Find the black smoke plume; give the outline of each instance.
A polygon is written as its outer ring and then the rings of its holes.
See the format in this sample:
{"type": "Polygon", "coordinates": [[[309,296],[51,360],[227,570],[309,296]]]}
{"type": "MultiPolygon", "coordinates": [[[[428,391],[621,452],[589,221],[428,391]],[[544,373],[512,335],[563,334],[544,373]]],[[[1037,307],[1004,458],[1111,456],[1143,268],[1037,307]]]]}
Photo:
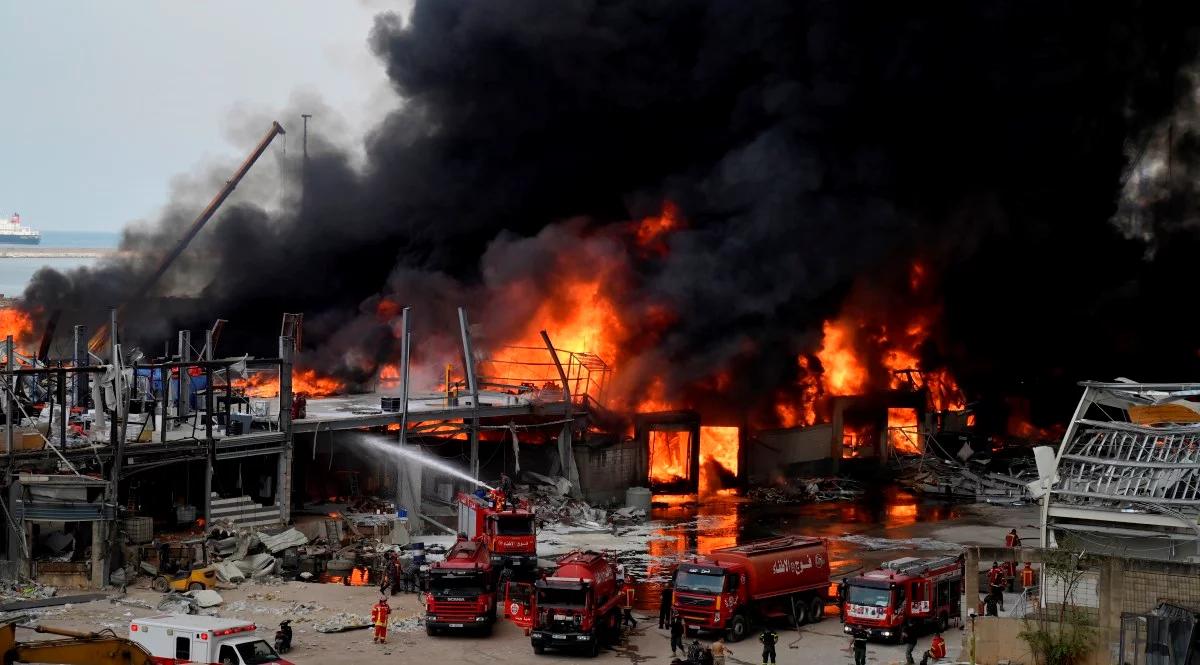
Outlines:
{"type": "MultiPolygon", "coordinates": [[[[274,213],[245,200],[222,210],[158,293],[183,296],[160,308],[130,309],[124,333],[156,350],[176,327],[202,328],[218,316],[231,321],[222,350],[271,355],[280,312],[306,312],[306,362],[359,382],[397,352],[386,299],[415,306],[418,344],[454,329],[453,306],[466,303],[489,336],[504,340],[533,302],[495,302],[513,280],[551,293],[558,273],[583,274],[599,264],[621,268],[606,275],[605,287],[627,312],[625,382],[632,387],[667,367],[674,392],[725,369],[735,409],[759,409],[766,395],[798,381],[796,357],[820,346],[820,326],[856,283],[883,289],[905,277],[914,258],[927,262],[941,287],[943,315],[926,350],[928,363],[948,366],[973,398],[1022,393],[1041,401],[1052,416],[1075,395],[1068,382],[1085,378],[1189,379],[1200,371],[1187,291],[1198,248],[1194,191],[1198,138],[1185,112],[1196,93],[1197,5],[1182,3],[872,3],[765,1],[418,1],[409,21],[380,15],[369,39],[403,104],[369,132],[361,169],[336,145],[319,145],[289,203],[274,213]],[[662,256],[634,252],[620,223],[657,212],[664,199],[679,204],[687,227],[670,235],[662,256]],[[1152,167],[1173,164],[1170,178],[1152,167]]],[[[41,271],[24,296],[33,309],[88,311],[121,301],[148,262],[129,257],[70,274],[41,271]]],[[[194,210],[179,204],[151,230],[127,235],[124,246],[162,251],[194,210]]]]}

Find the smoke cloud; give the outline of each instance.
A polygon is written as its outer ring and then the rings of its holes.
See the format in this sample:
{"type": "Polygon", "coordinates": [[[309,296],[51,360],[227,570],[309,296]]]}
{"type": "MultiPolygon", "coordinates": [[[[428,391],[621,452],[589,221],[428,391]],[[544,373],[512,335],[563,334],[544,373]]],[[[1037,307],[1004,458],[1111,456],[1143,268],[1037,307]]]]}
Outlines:
{"type": "MultiPolygon", "coordinates": [[[[399,352],[387,301],[414,306],[419,357],[453,352],[454,306],[467,304],[486,336],[500,340],[523,328],[536,303],[566,277],[593,277],[620,312],[621,382],[635,393],[651,375],[669,368],[669,391],[703,402],[707,378],[726,373],[724,408],[757,409],[767,394],[798,382],[797,356],[819,347],[822,320],[836,315],[851,289],[894,293],[916,259],[926,263],[940,286],[942,316],[933,329],[926,361],[952,369],[968,394],[986,399],[1017,391],[1042,401],[1050,414],[1075,398],[1069,381],[1125,375],[1150,379],[1186,379],[1200,370],[1194,334],[1160,318],[1185,306],[1176,297],[1195,255],[1196,132],[1194,117],[1197,7],[1152,3],[1056,5],[961,3],[856,5],[827,2],[533,0],[503,3],[418,0],[408,20],[382,13],[368,39],[402,103],[368,132],[361,166],[350,150],[310,136],[310,162],[290,166],[286,204],[269,211],[246,196],[226,205],[157,292],[170,300],[129,311],[125,335],[156,349],[172,330],[230,319],[223,348],[271,355],[280,313],[305,312],[305,362],[360,382],[399,352]],[[658,212],[664,200],[676,202],[687,224],[666,237],[664,253],[638,252],[631,241],[628,221],[658,212]]],[[[133,253],[69,274],[41,271],[24,297],[36,309],[93,312],[122,299],[151,264],[133,253]]],[[[126,233],[124,249],[161,250],[200,208],[183,196],[152,229],[126,233]]],[[[902,292],[879,303],[903,317],[902,292]]]]}

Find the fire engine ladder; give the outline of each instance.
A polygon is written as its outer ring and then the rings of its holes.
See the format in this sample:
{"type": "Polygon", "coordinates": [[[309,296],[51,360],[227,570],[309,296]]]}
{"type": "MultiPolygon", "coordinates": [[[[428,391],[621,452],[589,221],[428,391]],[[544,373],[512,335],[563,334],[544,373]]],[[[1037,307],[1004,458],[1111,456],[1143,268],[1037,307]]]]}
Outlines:
{"type": "Polygon", "coordinates": [[[959,557],[955,556],[948,556],[944,557],[931,559],[925,559],[907,564],[895,569],[896,572],[903,575],[918,575],[926,573],[929,569],[943,567],[957,563],[959,557]]]}

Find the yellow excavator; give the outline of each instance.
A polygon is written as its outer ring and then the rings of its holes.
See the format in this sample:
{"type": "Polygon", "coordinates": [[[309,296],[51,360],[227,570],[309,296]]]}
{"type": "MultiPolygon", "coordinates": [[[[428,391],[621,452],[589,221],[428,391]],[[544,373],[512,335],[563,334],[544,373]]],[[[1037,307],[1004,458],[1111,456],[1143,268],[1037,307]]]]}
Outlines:
{"type": "Polygon", "coordinates": [[[65,639],[59,639],[17,643],[14,621],[0,625],[0,661],[5,665],[16,663],[37,663],[61,665],[153,665],[151,654],[138,644],[117,636],[110,629],[98,634],[44,626],[33,626],[29,628],[39,633],[58,635],[65,639]]]}

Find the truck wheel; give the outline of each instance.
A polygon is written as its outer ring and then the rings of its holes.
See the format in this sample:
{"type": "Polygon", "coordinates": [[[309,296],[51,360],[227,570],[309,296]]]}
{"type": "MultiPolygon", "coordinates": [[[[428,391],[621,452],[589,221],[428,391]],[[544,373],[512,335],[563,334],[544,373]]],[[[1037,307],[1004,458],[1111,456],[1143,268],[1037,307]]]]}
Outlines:
{"type": "Polygon", "coordinates": [[[482,636],[490,636],[493,634],[494,624],[490,623],[486,623],[481,629],[480,633],[481,631],[482,636]]]}
{"type": "Polygon", "coordinates": [[[188,586],[189,591],[203,590],[206,588],[204,584],[199,582],[191,582],[188,586]]]}
{"type": "Polygon", "coordinates": [[[796,628],[807,623],[809,619],[808,610],[808,603],[801,600],[796,600],[793,605],[794,611],[794,617],[796,628]]]}
{"type": "Polygon", "coordinates": [[[545,646],[538,644],[534,644],[533,649],[535,655],[544,655],[545,651],[545,646]]]}
{"type": "Polygon", "coordinates": [[[426,632],[428,636],[435,636],[439,633],[437,633],[437,629],[431,626],[427,625],[426,628],[426,632]]]}
{"type": "Polygon", "coordinates": [[[749,623],[744,614],[739,613],[734,615],[730,620],[729,626],[727,630],[727,639],[731,642],[738,642],[746,638],[749,632],[749,623]]]}
{"type": "Polygon", "coordinates": [[[167,579],[163,576],[156,576],[153,580],[151,585],[153,590],[164,593],[169,590],[169,585],[167,579]]]}
{"type": "Polygon", "coordinates": [[[694,628],[690,626],[685,626],[685,636],[691,638],[696,637],[698,633],[698,629],[694,628]]]}
{"type": "Polygon", "coordinates": [[[938,622],[939,632],[946,632],[949,622],[947,614],[943,613],[939,615],[938,622]]]}
{"type": "Polygon", "coordinates": [[[809,611],[810,615],[810,621],[815,623],[823,620],[825,609],[825,603],[823,599],[818,596],[811,600],[809,611]]]}
{"type": "Polygon", "coordinates": [[[590,646],[587,653],[588,657],[594,658],[599,655],[599,635],[594,635],[590,646]]]}

